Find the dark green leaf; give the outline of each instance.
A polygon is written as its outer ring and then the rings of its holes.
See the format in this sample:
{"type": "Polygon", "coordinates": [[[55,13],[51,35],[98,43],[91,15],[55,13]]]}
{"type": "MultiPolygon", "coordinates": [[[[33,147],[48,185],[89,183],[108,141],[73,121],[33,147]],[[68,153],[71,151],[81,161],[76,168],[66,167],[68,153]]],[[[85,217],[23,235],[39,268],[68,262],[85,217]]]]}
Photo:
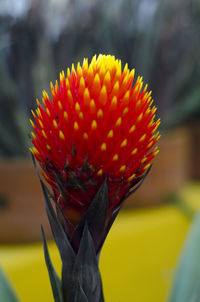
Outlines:
{"type": "Polygon", "coordinates": [[[94,245],[90,232],[88,228],[87,221],[85,224],[81,241],[74,268],[73,273],[74,279],[79,281],[82,288],[88,299],[88,301],[99,302],[102,295],[102,286],[100,273],[99,271],[97,258],[95,250],[94,245]]]}
{"type": "Polygon", "coordinates": [[[58,218],[54,210],[50,200],[49,197],[48,190],[45,185],[41,179],[37,170],[37,169],[34,156],[32,156],[34,167],[41,184],[44,197],[45,205],[46,210],[49,221],[54,238],[62,259],[62,261],[72,262],[73,263],[75,258],[75,254],[68,239],[58,218]]]}
{"type": "Polygon", "coordinates": [[[42,239],[44,251],[45,258],[46,264],[48,271],[52,289],[55,302],[63,302],[62,284],[60,279],[52,264],[49,254],[47,245],[44,232],[43,227],[41,227],[42,233],[42,239]]]}
{"type": "Polygon", "coordinates": [[[41,179],[41,183],[43,192],[45,200],[45,205],[48,217],[53,235],[60,253],[62,260],[62,261],[73,262],[75,257],[75,254],[67,237],[60,222],[59,221],[56,215],[49,199],[48,196],[46,188],[41,179]]]}
{"type": "Polygon", "coordinates": [[[77,286],[75,290],[74,302],[89,302],[82,288],[78,282],[77,285],[77,286]]]}
{"type": "Polygon", "coordinates": [[[107,217],[108,207],[108,193],[107,180],[106,177],[94,198],[88,210],[84,216],[82,220],[78,226],[74,234],[74,240],[77,240],[76,246],[79,246],[81,236],[83,232],[83,229],[85,225],[86,220],[87,221],[88,227],[89,229],[94,242],[95,250],[98,250],[102,243],[105,227],[107,217]]]}

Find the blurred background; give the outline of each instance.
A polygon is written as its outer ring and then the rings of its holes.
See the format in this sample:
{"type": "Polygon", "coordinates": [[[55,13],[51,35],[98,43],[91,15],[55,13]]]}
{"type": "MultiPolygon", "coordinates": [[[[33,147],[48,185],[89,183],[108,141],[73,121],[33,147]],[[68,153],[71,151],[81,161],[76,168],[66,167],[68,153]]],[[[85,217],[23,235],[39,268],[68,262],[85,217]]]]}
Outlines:
{"type": "MultiPolygon", "coordinates": [[[[150,175],[140,190],[126,202],[124,209],[129,212],[134,210],[139,226],[144,219],[147,230],[151,229],[146,220],[154,223],[154,232],[163,224],[168,235],[166,224],[171,221],[170,228],[178,230],[176,234],[170,235],[177,244],[176,251],[171,254],[171,270],[175,264],[190,220],[200,201],[200,43],[200,0],[0,0],[0,243],[3,245],[35,242],[40,240],[40,223],[44,224],[49,238],[50,236],[47,220],[44,211],[41,190],[33,170],[28,147],[30,146],[29,127],[30,110],[34,108],[36,96],[41,100],[42,89],[49,91],[49,82],[58,78],[59,72],[72,64],[99,53],[112,54],[136,70],[136,76],[143,75],[144,83],[148,83],[162,120],[160,130],[162,134],[159,145],[160,152],[155,160],[150,175]],[[172,205],[176,208],[176,212],[167,212],[172,205]],[[158,215],[154,211],[161,211],[158,215]]],[[[164,277],[167,281],[165,291],[170,283],[167,270],[164,277]]],[[[138,297],[138,301],[150,301],[149,295],[147,300],[138,297]]],[[[144,236],[152,236],[144,230],[144,236]]],[[[154,299],[152,301],[163,301],[154,299]]]]}

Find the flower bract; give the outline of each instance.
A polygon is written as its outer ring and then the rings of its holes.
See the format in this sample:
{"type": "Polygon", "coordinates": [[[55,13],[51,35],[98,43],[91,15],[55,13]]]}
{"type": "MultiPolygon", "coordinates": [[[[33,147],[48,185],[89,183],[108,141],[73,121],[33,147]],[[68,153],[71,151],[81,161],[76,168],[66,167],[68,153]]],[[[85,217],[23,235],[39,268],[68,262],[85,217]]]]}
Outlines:
{"type": "Polygon", "coordinates": [[[44,90],[42,100],[43,106],[37,100],[37,108],[33,115],[34,119],[31,123],[33,128],[32,137],[33,146],[31,151],[43,170],[44,177],[52,187],[55,197],[63,212],[73,224],[78,223],[88,208],[100,185],[106,176],[109,193],[109,216],[118,207],[138,182],[143,178],[153,159],[158,152],[155,144],[159,138],[158,128],[160,120],[155,120],[156,108],[151,97],[151,92],[147,92],[147,84],[143,89],[143,81],[141,76],[134,80],[135,70],[129,70],[127,63],[122,70],[122,62],[109,55],[101,55],[93,57],[90,63],[85,58],[82,65],[78,63],[76,69],[72,63],[71,71],[68,67],[65,77],[64,70],[60,74],[60,79],[54,86],[51,82],[51,98],[44,90]]]}

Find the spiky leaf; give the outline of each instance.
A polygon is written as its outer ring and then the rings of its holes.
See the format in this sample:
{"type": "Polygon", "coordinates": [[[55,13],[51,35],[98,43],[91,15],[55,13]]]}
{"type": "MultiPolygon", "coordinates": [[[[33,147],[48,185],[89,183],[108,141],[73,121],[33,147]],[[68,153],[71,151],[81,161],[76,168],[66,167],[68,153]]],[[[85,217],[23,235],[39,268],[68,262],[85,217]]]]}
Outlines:
{"type": "Polygon", "coordinates": [[[108,194],[107,179],[105,178],[102,184],[94,198],[88,210],[79,224],[74,234],[73,242],[75,242],[75,246],[79,246],[80,242],[80,239],[82,235],[85,224],[87,221],[88,227],[89,229],[94,242],[95,250],[98,250],[101,245],[102,242],[105,229],[108,207],[108,194]]]}
{"type": "Polygon", "coordinates": [[[75,280],[79,280],[81,286],[88,299],[88,301],[99,302],[102,294],[102,288],[100,272],[99,272],[97,259],[93,241],[90,232],[88,228],[87,221],[85,224],[81,241],[74,268],[73,273],[75,280]]]}
{"type": "Polygon", "coordinates": [[[55,302],[64,302],[63,297],[62,288],[62,284],[60,279],[57,273],[54,268],[50,258],[44,231],[42,226],[41,228],[42,234],[42,239],[44,251],[46,265],[48,270],[50,280],[53,293],[54,299],[55,302]]]}

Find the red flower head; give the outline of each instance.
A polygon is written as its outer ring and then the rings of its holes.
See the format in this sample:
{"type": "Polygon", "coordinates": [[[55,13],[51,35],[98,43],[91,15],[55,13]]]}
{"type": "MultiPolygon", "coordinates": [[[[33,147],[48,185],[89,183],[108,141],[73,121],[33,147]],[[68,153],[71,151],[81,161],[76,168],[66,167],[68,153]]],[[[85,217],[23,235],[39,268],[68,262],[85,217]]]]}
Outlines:
{"type": "Polygon", "coordinates": [[[44,90],[43,95],[43,108],[37,100],[38,107],[33,115],[36,123],[31,122],[35,133],[32,132],[34,148],[30,149],[44,171],[44,176],[53,189],[55,197],[63,212],[73,224],[77,224],[88,208],[103,180],[106,176],[109,193],[109,216],[122,202],[137,182],[142,179],[152,160],[158,151],[154,146],[160,136],[156,130],[160,122],[159,120],[155,121],[156,106],[152,107],[151,92],[147,92],[147,85],[142,89],[143,84],[142,77],[138,77],[133,85],[135,69],[129,71],[127,63],[121,71],[121,61],[110,55],[99,55],[97,59],[95,55],[88,66],[88,60],[84,59],[82,66],[78,62],[76,71],[73,64],[71,71],[68,67],[66,78],[63,71],[60,75],[60,83],[56,82],[55,87],[51,84],[51,92],[52,96],[51,100],[44,90]]]}

